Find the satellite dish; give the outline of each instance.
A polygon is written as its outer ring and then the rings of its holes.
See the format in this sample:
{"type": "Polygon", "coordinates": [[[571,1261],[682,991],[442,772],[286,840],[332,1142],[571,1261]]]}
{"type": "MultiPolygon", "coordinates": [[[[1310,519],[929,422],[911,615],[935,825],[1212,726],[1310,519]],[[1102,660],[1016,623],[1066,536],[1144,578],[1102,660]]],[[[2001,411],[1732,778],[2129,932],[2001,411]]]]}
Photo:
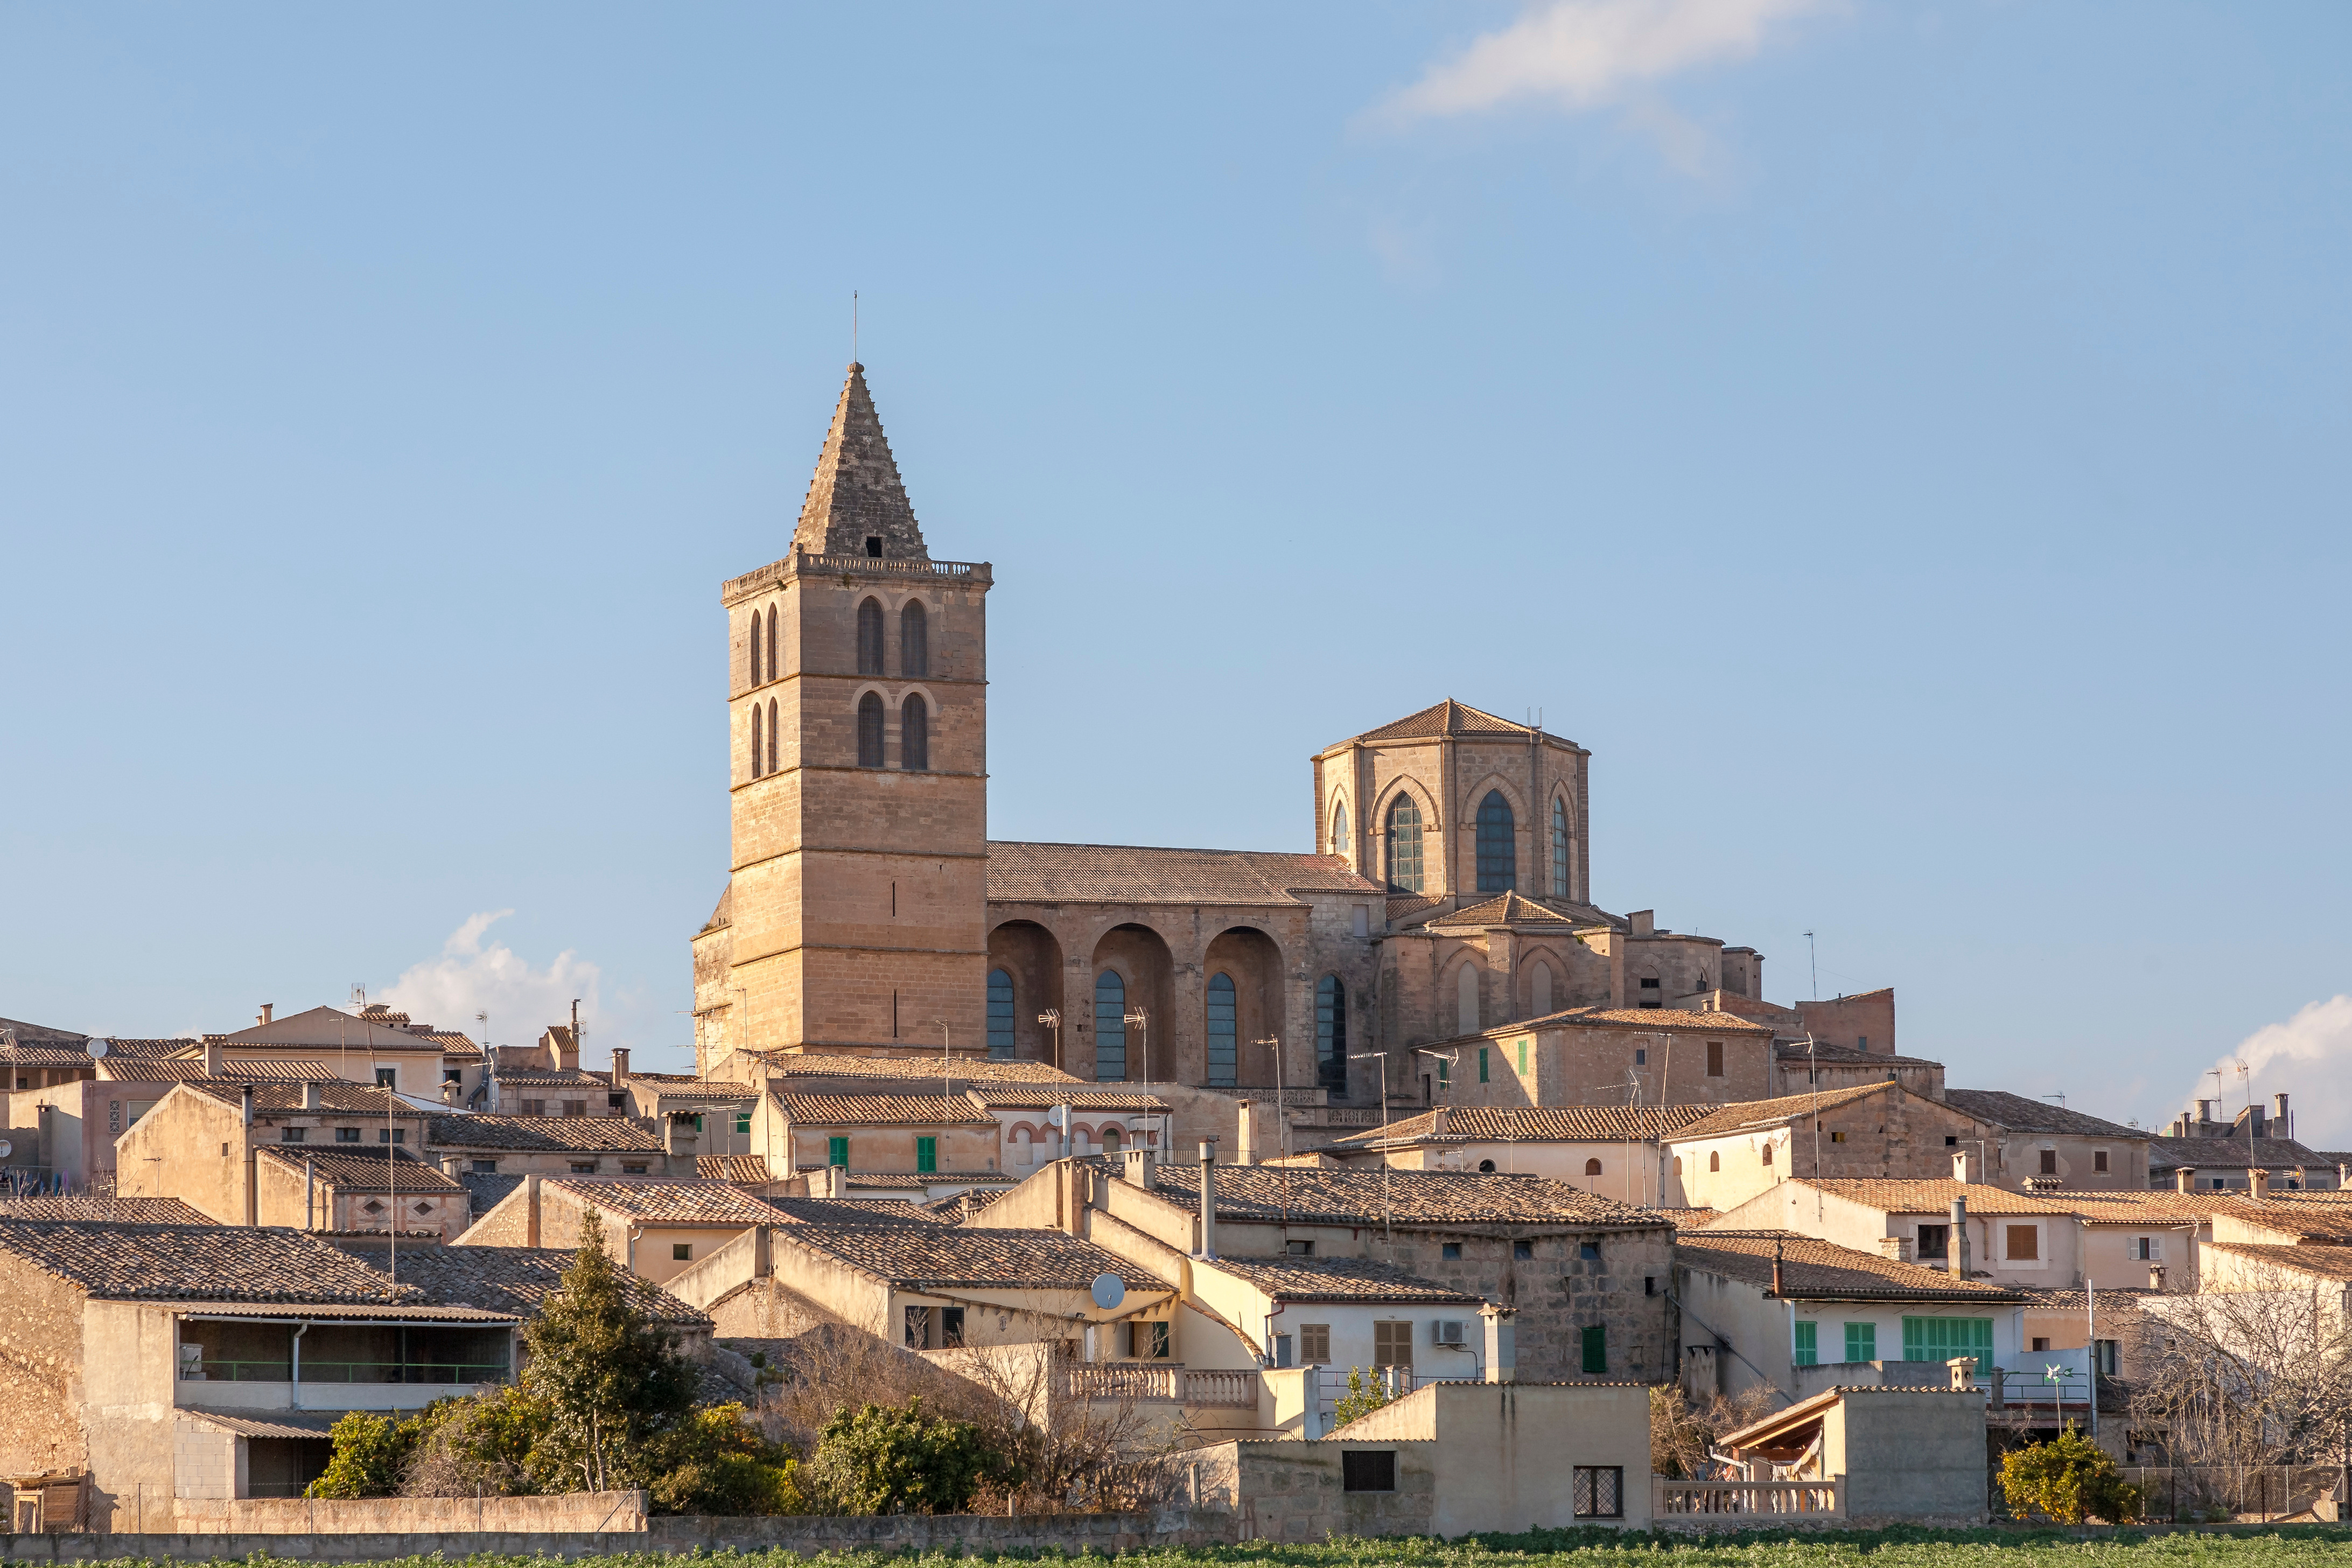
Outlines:
{"type": "Polygon", "coordinates": [[[13,1153],[13,1143],[5,1140],[0,1140],[0,1160],[4,1160],[13,1153]]]}
{"type": "Polygon", "coordinates": [[[1110,1310],[1117,1309],[1124,1300],[1125,1288],[1122,1280],[1112,1272],[1100,1273],[1092,1282],[1089,1292],[1094,1302],[1100,1310],[1110,1310]]]}
{"type": "Polygon", "coordinates": [[[93,1037],[87,1042],[87,1054],[94,1059],[103,1059],[110,1051],[110,1042],[103,1037],[93,1037]]]}
{"type": "Polygon", "coordinates": [[[1045,1119],[1049,1125],[1058,1130],[1067,1131],[1070,1116],[1070,1107],[1066,1104],[1056,1104],[1050,1109],[1045,1119]]]}

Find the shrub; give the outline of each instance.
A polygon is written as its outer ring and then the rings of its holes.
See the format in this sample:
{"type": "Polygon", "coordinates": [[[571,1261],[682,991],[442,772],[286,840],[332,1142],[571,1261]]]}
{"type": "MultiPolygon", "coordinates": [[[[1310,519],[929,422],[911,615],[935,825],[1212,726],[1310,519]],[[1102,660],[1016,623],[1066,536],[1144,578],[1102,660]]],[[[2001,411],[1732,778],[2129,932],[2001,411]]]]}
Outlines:
{"type": "Polygon", "coordinates": [[[2010,1452],[2002,1458],[2000,1476],[2002,1491],[2011,1511],[2021,1517],[2037,1510],[2062,1523],[2081,1523],[2086,1515],[2112,1523],[2122,1523],[2138,1518],[2141,1500],[2140,1489],[2121,1480],[2112,1458],[2083,1436],[2069,1423],[2056,1439],[2010,1452]]]}
{"type": "Polygon", "coordinates": [[[393,1496],[401,1492],[404,1475],[423,1424],[417,1418],[400,1423],[359,1411],[345,1414],[331,1429],[331,1453],[327,1469],[305,1489],[305,1496],[317,1499],[355,1499],[393,1496]]]}
{"type": "Polygon", "coordinates": [[[1361,1368],[1350,1367],[1348,1378],[1349,1394],[1335,1404],[1334,1426],[1344,1425],[1381,1407],[1391,1401],[1391,1396],[1376,1372],[1369,1379],[1361,1368]]]}
{"type": "Polygon", "coordinates": [[[998,1463],[975,1424],[929,1415],[916,1396],[900,1408],[868,1404],[855,1412],[844,1407],[826,1423],[807,1471],[824,1499],[845,1513],[961,1512],[998,1463]]]}
{"type": "Polygon", "coordinates": [[[654,1506],[661,1511],[739,1516],[811,1512],[800,1483],[798,1461],[788,1447],[770,1442],[744,1424],[740,1404],[701,1408],[656,1443],[647,1456],[648,1467],[658,1473],[650,1489],[654,1506]]]}

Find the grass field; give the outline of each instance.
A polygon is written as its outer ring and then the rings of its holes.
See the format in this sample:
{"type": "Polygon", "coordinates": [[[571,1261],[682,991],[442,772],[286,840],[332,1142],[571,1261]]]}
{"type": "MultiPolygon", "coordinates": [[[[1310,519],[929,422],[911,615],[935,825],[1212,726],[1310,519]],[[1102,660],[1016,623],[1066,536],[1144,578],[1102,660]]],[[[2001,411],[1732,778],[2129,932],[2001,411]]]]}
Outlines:
{"type": "MultiPolygon", "coordinates": [[[[1755,1534],[1699,1539],[1624,1537],[1610,1531],[1546,1531],[1445,1542],[1424,1540],[1343,1541],[1317,1545],[1259,1545],[1135,1553],[1119,1559],[1119,1568],[2352,1568],[2352,1529],[2301,1525],[2219,1533],[2141,1534],[2131,1530],[2082,1540],[2060,1531],[1887,1530],[1843,1534],[1755,1534]]],[[[808,1558],[786,1552],[695,1554],[628,1553],[572,1559],[573,1568],[676,1568],[687,1562],[713,1568],[943,1568],[974,1560],[940,1554],[837,1553],[808,1558]]],[[[556,1559],[488,1555],[449,1558],[436,1556],[383,1560],[415,1568],[551,1568],[556,1559]]],[[[1074,1563],[1080,1559],[1007,1553],[1005,1559],[1074,1563]]],[[[89,1568],[131,1568],[137,1559],[118,1559],[89,1568]]],[[[253,1568],[254,1559],[237,1559],[218,1567],[253,1568]]]]}

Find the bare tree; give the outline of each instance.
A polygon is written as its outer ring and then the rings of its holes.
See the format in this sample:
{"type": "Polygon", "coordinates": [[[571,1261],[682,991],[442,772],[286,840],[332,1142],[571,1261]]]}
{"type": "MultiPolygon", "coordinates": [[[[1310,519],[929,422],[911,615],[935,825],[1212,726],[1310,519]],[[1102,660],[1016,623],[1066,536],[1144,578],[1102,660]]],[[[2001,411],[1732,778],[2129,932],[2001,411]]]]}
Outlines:
{"type": "Polygon", "coordinates": [[[2238,1468],[2282,1464],[2352,1463],[2352,1339],[2347,1336],[2344,1286],[2252,1258],[2231,1258],[2231,1289],[2150,1299],[2144,1303],[2146,1322],[2130,1412],[2135,1427],[2159,1438],[2175,1466],[2238,1468]]]}

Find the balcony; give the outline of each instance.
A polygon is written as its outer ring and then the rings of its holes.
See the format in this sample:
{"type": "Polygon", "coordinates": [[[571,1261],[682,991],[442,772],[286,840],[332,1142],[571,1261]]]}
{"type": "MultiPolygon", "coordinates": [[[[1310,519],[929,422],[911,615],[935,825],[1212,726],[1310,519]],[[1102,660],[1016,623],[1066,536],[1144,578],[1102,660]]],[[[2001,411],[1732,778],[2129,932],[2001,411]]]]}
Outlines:
{"type": "Polygon", "coordinates": [[[1658,1523],[1671,1527],[1683,1521],[1712,1521],[1728,1517],[1767,1520],[1801,1516],[1813,1521],[1842,1520],[1845,1515],[1843,1479],[1756,1482],[1739,1481],[1692,1481],[1654,1477],[1653,1513],[1658,1523]]]}
{"type": "Polygon", "coordinates": [[[1189,1369],[1180,1364],[1129,1363],[1076,1363],[1063,1370],[1061,1397],[1074,1399],[1180,1404],[1192,1406],[1255,1407],[1257,1404],[1259,1378],[1256,1371],[1246,1369],[1189,1369]]]}

